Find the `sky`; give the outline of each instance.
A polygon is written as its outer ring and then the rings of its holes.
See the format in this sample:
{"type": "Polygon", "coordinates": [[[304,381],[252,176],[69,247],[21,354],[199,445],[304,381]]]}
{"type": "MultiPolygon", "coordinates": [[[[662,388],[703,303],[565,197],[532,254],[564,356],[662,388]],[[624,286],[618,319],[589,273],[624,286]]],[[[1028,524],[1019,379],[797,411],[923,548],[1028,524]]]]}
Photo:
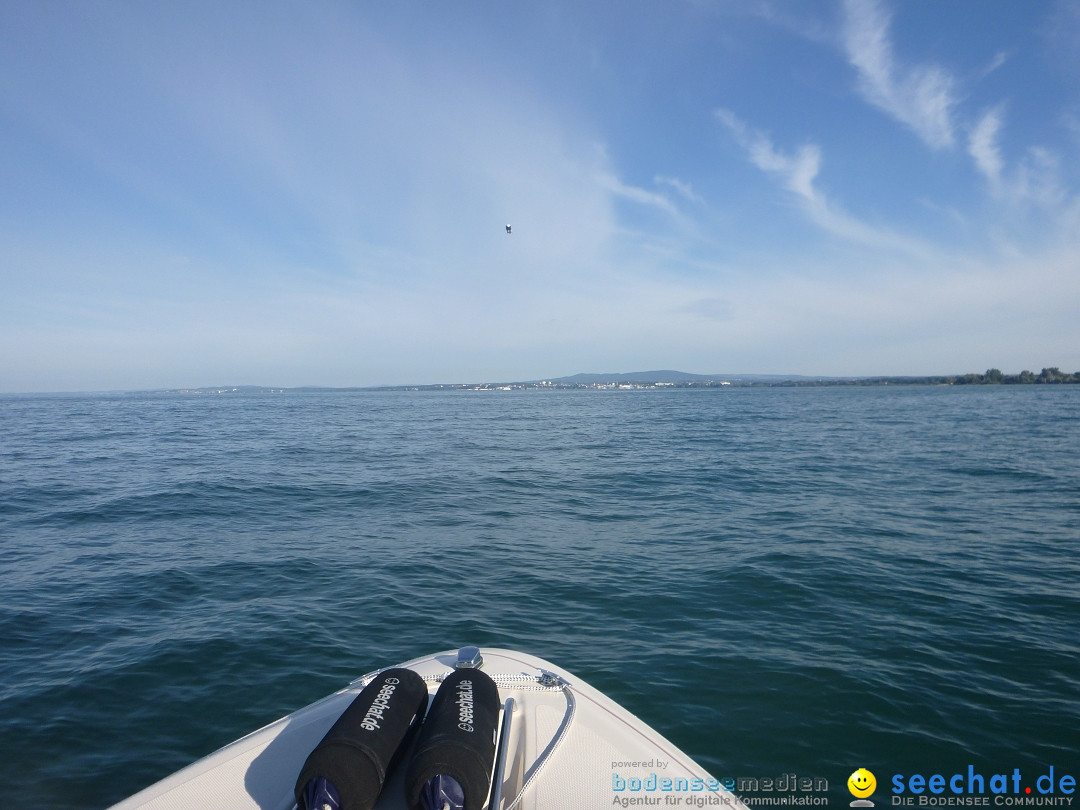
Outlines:
{"type": "Polygon", "coordinates": [[[223,385],[352,386],[535,380],[579,373],[674,369],[693,372],[861,376],[1080,368],[1080,6],[1071,0],[906,2],[895,0],[550,0],[543,2],[47,2],[8,0],[0,4],[0,392],[102,391],[223,385]]]}

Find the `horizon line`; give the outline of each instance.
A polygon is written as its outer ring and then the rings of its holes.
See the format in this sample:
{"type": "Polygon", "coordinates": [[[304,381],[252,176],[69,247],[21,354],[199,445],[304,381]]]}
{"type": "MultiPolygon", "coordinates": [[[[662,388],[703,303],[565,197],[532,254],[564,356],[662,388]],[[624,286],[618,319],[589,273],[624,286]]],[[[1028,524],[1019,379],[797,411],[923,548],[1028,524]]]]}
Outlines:
{"type": "Polygon", "coordinates": [[[224,393],[262,391],[386,391],[410,389],[469,388],[496,386],[574,387],[618,383],[693,385],[699,383],[781,384],[785,382],[819,383],[884,383],[893,381],[910,384],[922,382],[986,381],[990,374],[989,382],[1022,381],[1030,377],[1035,381],[1046,378],[1049,382],[1080,382],[1080,372],[1061,372],[1058,367],[1043,367],[1038,374],[1026,369],[1012,375],[991,367],[984,373],[972,372],[949,374],[892,374],[858,375],[747,373],[721,374],[701,374],[668,369],[636,372],[584,372],[571,375],[523,380],[508,380],[479,382],[391,383],[364,385],[323,385],[319,384],[285,385],[244,384],[100,389],[0,392],[0,396],[51,396],[173,393],[224,393]],[[665,378],[661,375],[677,375],[678,379],[665,378]]]}

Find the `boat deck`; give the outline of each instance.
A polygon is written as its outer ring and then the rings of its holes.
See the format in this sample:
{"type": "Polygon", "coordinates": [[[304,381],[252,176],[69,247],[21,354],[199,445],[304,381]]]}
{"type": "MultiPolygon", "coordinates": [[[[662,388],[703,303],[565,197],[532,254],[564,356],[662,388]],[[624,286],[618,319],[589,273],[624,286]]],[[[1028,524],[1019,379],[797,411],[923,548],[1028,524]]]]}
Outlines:
{"type": "MultiPolygon", "coordinates": [[[[745,806],[676,746],[599,691],[548,661],[516,651],[484,648],[482,670],[495,680],[504,709],[496,772],[500,776],[492,789],[493,810],[584,810],[622,806],[722,806],[745,810],[745,806]],[[504,716],[513,701],[508,726],[504,716]]],[[[293,786],[305,759],[374,673],[368,674],[341,691],[250,734],[118,804],[111,810],[185,810],[193,807],[262,810],[289,810],[294,807],[293,786]]],[[[432,697],[443,677],[454,670],[458,651],[447,651],[401,664],[424,677],[432,697]]],[[[400,767],[387,782],[376,806],[377,810],[406,810],[400,767]]]]}

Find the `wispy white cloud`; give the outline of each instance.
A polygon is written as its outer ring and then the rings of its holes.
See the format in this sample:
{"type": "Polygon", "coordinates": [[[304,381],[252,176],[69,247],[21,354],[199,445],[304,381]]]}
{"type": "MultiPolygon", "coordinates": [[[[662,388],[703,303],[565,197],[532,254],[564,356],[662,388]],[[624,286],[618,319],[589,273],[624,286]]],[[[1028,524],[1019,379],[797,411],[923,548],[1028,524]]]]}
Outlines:
{"type": "Polygon", "coordinates": [[[1000,105],[985,112],[972,129],[969,139],[968,150],[975,162],[976,166],[995,190],[1000,187],[1003,163],[998,143],[998,135],[1002,125],[1003,107],[1000,105]]]}
{"type": "Polygon", "coordinates": [[[750,127],[729,110],[719,108],[715,113],[716,118],[729,129],[752,163],[774,179],[795,197],[810,220],[825,231],[844,240],[877,248],[924,256],[928,253],[927,248],[915,240],[904,237],[888,229],[866,223],[848,213],[827,197],[815,183],[822,165],[822,154],[819,145],[806,143],[791,155],[775,146],[768,134],[750,127]]]}
{"type": "Polygon", "coordinates": [[[1055,151],[1037,145],[1028,149],[1024,158],[1016,168],[1011,192],[1014,199],[1020,200],[1029,199],[1046,208],[1059,209],[1068,201],[1068,195],[1061,182],[1061,158],[1055,151]]]}
{"type": "Polygon", "coordinates": [[[951,147],[955,143],[953,111],[957,103],[954,76],[936,65],[903,65],[896,59],[889,35],[890,16],[878,0],[845,0],[846,18],[843,32],[845,49],[849,60],[858,73],[859,88],[864,98],[913,130],[925,143],[936,149],[951,147]]]}
{"type": "Polygon", "coordinates": [[[660,175],[654,176],[654,182],[661,185],[666,185],[676,190],[681,196],[687,200],[697,204],[705,204],[704,198],[699,194],[695,192],[691,184],[677,178],[660,175]]]}
{"type": "Polygon", "coordinates": [[[814,144],[805,144],[795,156],[786,155],[775,147],[768,135],[747,125],[732,112],[722,108],[715,111],[715,117],[730,130],[736,140],[747,152],[752,163],[762,170],[778,178],[785,187],[807,202],[823,199],[812,183],[819,172],[821,156],[819,148],[814,144]]]}
{"type": "Polygon", "coordinates": [[[616,175],[609,173],[604,173],[599,176],[600,185],[618,197],[658,209],[673,215],[677,214],[677,210],[673,203],[664,195],[624,183],[616,175]]]}
{"type": "Polygon", "coordinates": [[[983,69],[980,75],[984,78],[1001,68],[1009,59],[1011,54],[1006,51],[998,51],[993,58],[983,69]]]}
{"type": "MultiPolygon", "coordinates": [[[[831,26],[814,15],[814,11],[825,11],[824,4],[809,4],[806,9],[799,9],[791,2],[779,4],[765,0],[756,0],[745,5],[744,10],[749,13],[804,39],[821,44],[829,44],[833,39],[833,32],[831,26]]],[[[726,3],[723,7],[739,10],[739,3],[726,3]]]]}
{"type": "Polygon", "coordinates": [[[1061,158],[1055,151],[1039,146],[1029,147],[1021,159],[1010,167],[1003,156],[999,141],[1000,133],[1004,125],[1004,105],[999,105],[983,113],[974,125],[969,136],[968,150],[978,169],[986,180],[993,197],[1010,205],[1033,203],[1046,209],[1059,210],[1066,206],[1069,196],[1061,181],[1061,158]]]}
{"type": "Polygon", "coordinates": [[[1080,6],[1072,0],[1054,0],[1050,4],[1050,11],[1045,17],[1039,32],[1048,47],[1046,55],[1057,70],[1074,79],[1080,76],[1080,6]]]}

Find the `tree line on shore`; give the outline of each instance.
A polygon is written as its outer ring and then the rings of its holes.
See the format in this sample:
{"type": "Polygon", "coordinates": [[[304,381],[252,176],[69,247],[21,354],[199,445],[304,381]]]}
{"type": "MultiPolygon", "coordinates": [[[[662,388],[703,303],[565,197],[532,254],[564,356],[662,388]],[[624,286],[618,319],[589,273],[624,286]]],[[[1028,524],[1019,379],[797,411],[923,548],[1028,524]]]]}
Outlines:
{"type": "Polygon", "coordinates": [[[1062,372],[1058,367],[1042,368],[1040,373],[1036,374],[1028,370],[1021,371],[1018,375],[1007,375],[995,368],[988,369],[984,374],[974,373],[952,378],[952,384],[974,384],[978,385],[993,384],[1047,384],[1080,383],[1080,371],[1072,373],[1062,372]]]}
{"type": "Polygon", "coordinates": [[[972,373],[961,375],[921,376],[890,376],[853,378],[828,378],[783,380],[764,382],[736,381],[734,385],[773,386],[806,386],[913,385],[1019,385],[1042,384],[1080,384],[1080,371],[1072,373],[1063,372],[1057,367],[1044,368],[1037,374],[1027,369],[1017,374],[1005,374],[997,368],[988,369],[984,374],[972,373]]]}

